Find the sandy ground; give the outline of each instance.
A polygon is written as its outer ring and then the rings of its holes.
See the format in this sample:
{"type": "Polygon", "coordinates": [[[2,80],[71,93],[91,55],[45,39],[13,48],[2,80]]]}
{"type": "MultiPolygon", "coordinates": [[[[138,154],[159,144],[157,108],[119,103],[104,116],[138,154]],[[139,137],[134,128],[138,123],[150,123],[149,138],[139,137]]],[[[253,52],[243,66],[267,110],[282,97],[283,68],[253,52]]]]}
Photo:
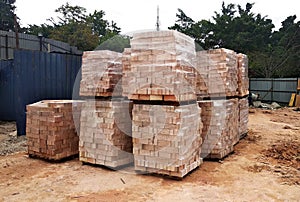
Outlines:
{"type": "Polygon", "coordinates": [[[24,151],[0,157],[0,201],[116,201],[120,202],[125,201],[300,201],[300,113],[290,108],[284,108],[278,110],[270,111],[259,109],[250,109],[249,135],[235,146],[235,152],[223,160],[218,162],[205,161],[200,167],[180,181],[149,175],[136,175],[131,168],[120,171],[114,171],[99,167],[84,165],[76,159],[58,163],[52,163],[41,160],[29,158],[24,151]]]}

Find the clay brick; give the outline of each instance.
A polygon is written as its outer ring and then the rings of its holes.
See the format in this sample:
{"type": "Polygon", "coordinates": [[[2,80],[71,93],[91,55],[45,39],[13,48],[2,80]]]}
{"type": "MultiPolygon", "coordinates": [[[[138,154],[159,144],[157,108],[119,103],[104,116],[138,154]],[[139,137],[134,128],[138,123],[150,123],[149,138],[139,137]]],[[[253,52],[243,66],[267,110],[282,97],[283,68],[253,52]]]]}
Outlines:
{"type": "Polygon", "coordinates": [[[188,36],[173,30],[168,31],[135,33],[130,41],[131,45],[131,49],[125,49],[122,59],[123,69],[122,85],[123,91],[123,96],[127,96],[131,99],[138,100],[152,100],[161,101],[165,98],[169,101],[179,102],[197,98],[189,96],[191,94],[195,94],[196,80],[195,68],[192,63],[192,59],[196,57],[194,40],[188,36]],[[151,97],[135,96],[130,96],[133,95],[147,95],[151,97]],[[169,97],[163,97],[166,95],[173,95],[169,97]]]}
{"type": "Polygon", "coordinates": [[[82,78],[80,84],[80,96],[101,96],[105,97],[118,96],[122,95],[121,83],[122,73],[122,66],[121,62],[122,54],[116,52],[105,50],[99,50],[95,51],[87,51],[83,53],[82,62],[82,78]],[[117,85],[119,81],[121,82],[117,85]],[[119,86],[119,88],[115,87],[119,86]]]}
{"type": "Polygon", "coordinates": [[[27,105],[27,116],[26,133],[28,144],[28,154],[34,156],[46,159],[54,160],[58,160],[78,154],[78,143],[79,141],[76,129],[76,127],[79,131],[79,121],[82,101],[63,100],[45,100],[33,104],[27,105]],[[64,111],[67,112],[61,115],[60,111],[64,111]],[[72,116],[74,113],[77,114],[77,118],[72,116]]]}
{"type": "Polygon", "coordinates": [[[202,140],[200,136],[200,132],[202,129],[202,124],[200,115],[201,111],[197,104],[176,106],[160,105],[153,105],[133,104],[133,123],[132,127],[133,147],[133,151],[135,162],[135,168],[136,170],[159,174],[166,173],[171,176],[182,177],[200,165],[202,161],[200,156],[202,140]],[[173,122],[174,117],[178,117],[178,121],[173,122]],[[150,131],[147,134],[146,131],[150,131]]]}
{"type": "Polygon", "coordinates": [[[201,108],[202,112],[201,117],[204,126],[201,135],[203,142],[202,148],[201,157],[206,158],[214,158],[221,159],[233,151],[233,146],[240,140],[239,133],[239,105],[237,97],[236,99],[223,100],[219,100],[199,101],[198,103],[201,108]]]}
{"type": "Polygon", "coordinates": [[[99,100],[86,100],[85,104],[83,105],[81,119],[80,144],[79,148],[80,154],[80,161],[91,163],[91,159],[93,159],[92,164],[97,164],[112,167],[119,167],[133,162],[131,130],[131,119],[130,117],[132,106],[131,102],[124,100],[113,101],[109,100],[99,100]]]}
{"type": "Polygon", "coordinates": [[[249,107],[248,98],[241,98],[243,99],[239,99],[239,135],[241,139],[245,134],[247,134],[248,130],[249,112],[249,107]]]}
{"type": "Polygon", "coordinates": [[[237,55],[234,51],[227,49],[222,48],[218,49],[206,50],[197,52],[196,62],[195,60],[197,75],[197,80],[196,89],[198,96],[203,97],[227,97],[238,96],[238,59],[237,55]]]}

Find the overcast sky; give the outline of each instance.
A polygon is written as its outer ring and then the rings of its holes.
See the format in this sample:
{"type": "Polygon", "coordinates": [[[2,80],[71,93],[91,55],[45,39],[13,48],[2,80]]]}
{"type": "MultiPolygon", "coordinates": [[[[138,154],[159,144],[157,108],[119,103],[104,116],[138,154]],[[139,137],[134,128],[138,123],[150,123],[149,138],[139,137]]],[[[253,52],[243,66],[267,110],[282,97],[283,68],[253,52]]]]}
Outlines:
{"type": "MultiPolygon", "coordinates": [[[[172,26],[175,22],[177,9],[180,8],[190,17],[195,21],[198,21],[202,19],[209,19],[214,15],[214,11],[220,12],[222,3],[222,0],[204,0],[206,1],[196,0],[144,0],[67,0],[16,0],[16,12],[21,21],[21,26],[26,26],[29,24],[35,24],[39,25],[47,22],[46,19],[57,16],[55,9],[68,2],[73,6],[77,5],[87,9],[87,13],[91,13],[95,10],[99,11],[102,10],[106,12],[105,19],[111,21],[111,20],[115,21],[122,31],[122,33],[146,29],[155,29],[157,8],[158,5],[160,9],[160,20],[162,29],[167,29],[168,26],[172,26]]],[[[244,9],[247,2],[254,3],[253,12],[262,14],[262,16],[268,16],[268,18],[272,19],[277,29],[280,27],[281,23],[287,16],[296,14],[298,22],[300,18],[300,0],[280,0],[276,1],[266,0],[225,0],[226,4],[231,3],[240,4],[244,9]]]]}

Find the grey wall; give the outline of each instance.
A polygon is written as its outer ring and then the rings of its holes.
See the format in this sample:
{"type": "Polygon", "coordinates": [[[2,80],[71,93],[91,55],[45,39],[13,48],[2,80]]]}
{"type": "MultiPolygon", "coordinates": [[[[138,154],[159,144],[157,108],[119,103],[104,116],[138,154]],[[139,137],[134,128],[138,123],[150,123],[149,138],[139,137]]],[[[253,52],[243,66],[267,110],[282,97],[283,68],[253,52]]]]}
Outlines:
{"type": "MultiPolygon", "coordinates": [[[[82,51],[80,51],[75,47],[63,42],[45,38],[40,39],[38,36],[21,33],[19,33],[19,49],[24,50],[40,50],[40,44],[42,44],[42,51],[49,52],[71,53],[72,54],[82,54],[82,51]]],[[[5,59],[11,59],[15,56],[13,52],[15,48],[16,50],[16,36],[15,32],[11,32],[3,31],[0,30],[0,60],[5,59]]]]}
{"type": "Polygon", "coordinates": [[[296,78],[250,78],[250,91],[253,93],[258,93],[260,94],[260,98],[264,101],[273,101],[278,102],[287,103],[290,101],[291,95],[292,93],[296,93],[297,91],[297,83],[298,79],[296,78]]]}

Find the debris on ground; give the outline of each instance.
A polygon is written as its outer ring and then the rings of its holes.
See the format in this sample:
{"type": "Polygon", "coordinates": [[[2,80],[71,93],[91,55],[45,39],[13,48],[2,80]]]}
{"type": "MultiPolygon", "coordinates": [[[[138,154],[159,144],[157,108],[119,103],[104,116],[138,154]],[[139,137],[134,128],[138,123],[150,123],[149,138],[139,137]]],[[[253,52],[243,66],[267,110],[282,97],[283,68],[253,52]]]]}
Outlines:
{"type": "Polygon", "coordinates": [[[26,136],[17,136],[16,125],[16,123],[14,122],[6,122],[0,121],[0,154],[1,156],[10,154],[27,150],[27,147],[26,136]]]}
{"type": "Polygon", "coordinates": [[[260,101],[255,101],[254,103],[253,101],[253,106],[256,108],[261,108],[268,109],[272,110],[281,108],[281,105],[277,104],[279,103],[273,102],[270,104],[264,103],[260,101]]]}
{"type": "Polygon", "coordinates": [[[264,155],[269,158],[275,159],[277,163],[283,165],[293,167],[298,170],[300,171],[300,142],[298,141],[293,140],[290,140],[286,141],[279,141],[274,144],[268,149],[264,151],[264,155]]]}
{"type": "MultiPolygon", "coordinates": [[[[38,159],[27,158],[26,152],[18,153],[0,157],[0,201],[121,201],[202,201],[257,201],[257,197],[264,201],[299,201],[300,196],[299,189],[300,176],[299,163],[299,153],[300,139],[298,130],[284,129],[289,127],[300,130],[299,113],[290,108],[283,108],[267,113],[263,113],[270,110],[251,108],[255,111],[249,115],[248,135],[235,146],[233,154],[219,161],[205,161],[200,167],[180,181],[161,178],[149,175],[133,175],[133,168],[129,167],[122,171],[113,171],[102,167],[83,165],[78,158],[60,163],[52,163],[38,159]],[[248,190],[255,190],[250,195],[248,190]]],[[[0,134],[1,142],[3,138],[14,137],[15,133],[0,134]]]]}
{"type": "Polygon", "coordinates": [[[265,170],[273,172],[275,174],[279,175],[283,184],[292,185],[300,185],[300,140],[279,140],[274,144],[270,148],[266,149],[262,152],[264,154],[258,159],[264,164],[262,167],[249,167],[248,170],[253,172],[257,172],[261,168],[260,173],[261,170],[265,170]]]}

